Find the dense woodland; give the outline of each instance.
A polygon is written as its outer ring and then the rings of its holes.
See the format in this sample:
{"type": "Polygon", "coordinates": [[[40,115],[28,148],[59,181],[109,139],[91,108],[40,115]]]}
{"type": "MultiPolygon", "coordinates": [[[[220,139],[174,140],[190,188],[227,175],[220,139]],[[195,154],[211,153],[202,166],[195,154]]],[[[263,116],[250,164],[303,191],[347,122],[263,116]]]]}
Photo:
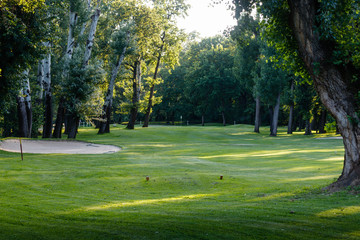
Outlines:
{"type": "Polygon", "coordinates": [[[113,123],[126,123],[126,128],[131,129],[140,121],[147,128],[150,122],[160,122],[170,124],[195,124],[220,123],[224,125],[241,123],[254,124],[254,132],[260,132],[262,125],[270,125],[270,135],[276,136],[278,125],[287,125],[289,134],[296,130],[312,135],[312,130],[320,133],[337,130],[344,137],[345,157],[343,174],[332,187],[355,185],[359,183],[360,161],[359,97],[360,37],[359,32],[360,6],[357,0],[332,1],[328,0],[276,1],[237,0],[229,1],[228,5],[233,11],[238,24],[221,35],[210,38],[200,39],[196,33],[186,34],[176,26],[176,19],[185,16],[189,6],[185,0],[65,0],[39,0],[33,1],[5,0],[0,2],[0,130],[3,137],[17,136],[24,137],[61,138],[64,133],[71,139],[75,138],[80,122],[93,122],[99,130],[99,134],[108,133],[113,123]]]}

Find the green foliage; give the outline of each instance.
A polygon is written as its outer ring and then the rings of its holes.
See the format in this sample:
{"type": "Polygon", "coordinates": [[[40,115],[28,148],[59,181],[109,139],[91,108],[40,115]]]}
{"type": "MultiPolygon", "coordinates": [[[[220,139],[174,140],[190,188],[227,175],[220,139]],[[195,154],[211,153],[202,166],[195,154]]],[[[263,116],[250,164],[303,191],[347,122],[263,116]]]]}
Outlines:
{"type": "Polygon", "coordinates": [[[296,110],[303,120],[310,120],[311,116],[311,112],[310,112],[313,107],[314,99],[316,99],[316,94],[314,88],[310,84],[306,83],[302,83],[300,82],[295,86],[294,95],[294,101],[296,110]]]}
{"type": "Polygon", "coordinates": [[[77,48],[70,63],[68,72],[69,76],[63,79],[61,83],[62,89],[62,94],[65,98],[67,106],[67,109],[70,113],[82,116],[85,110],[84,105],[91,99],[96,88],[101,82],[103,79],[103,72],[100,63],[89,65],[85,67],[83,65],[83,52],[84,52],[82,48],[77,48]]]}
{"type": "Polygon", "coordinates": [[[333,122],[329,122],[325,124],[325,128],[326,132],[335,132],[336,130],[336,123],[334,120],[333,122]]]}
{"type": "Polygon", "coordinates": [[[41,47],[41,40],[44,39],[45,33],[45,26],[43,22],[44,16],[44,2],[40,0],[34,1],[3,0],[0,4],[0,47],[0,67],[1,71],[0,82],[0,102],[5,100],[4,99],[11,89],[17,89],[20,83],[19,74],[32,63],[35,62],[40,53],[41,47]]]}
{"type": "Polygon", "coordinates": [[[319,22],[318,31],[322,39],[326,41],[334,42],[337,44],[335,49],[332,54],[332,59],[328,59],[338,65],[345,65],[351,62],[353,64],[357,67],[360,67],[360,31],[358,26],[360,23],[360,5],[359,1],[353,0],[336,1],[322,0],[320,3],[320,13],[317,20],[319,22]]]}
{"type": "Polygon", "coordinates": [[[246,92],[254,92],[254,75],[258,74],[257,72],[256,63],[259,59],[260,55],[260,47],[261,43],[258,37],[259,33],[259,21],[254,19],[249,15],[244,14],[238,21],[238,23],[234,30],[231,33],[232,38],[238,43],[235,59],[234,73],[241,87],[241,91],[246,92]]]}
{"type": "Polygon", "coordinates": [[[288,73],[283,71],[283,70],[276,67],[276,64],[271,61],[272,57],[276,56],[276,52],[272,47],[262,46],[261,50],[261,54],[260,58],[257,63],[259,68],[258,75],[254,74],[254,83],[255,81],[254,91],[256,96],[260,96],[262,102],[271,106],[274,106],[278,95],[283,92],[284,88],[291,79],[291,77],[288,73]]]}
{"type": "Polygon", "coordinates": [[[159,93],[163,96],[163,101],[154,111],[159,118],[164,117],[168,120],[174,119],[179,120],[181,115],[184,119],[199,121],[203,115],[206,121],[221,121],[221,114],[224,113],[228,122],[233,123],[234,120],[248,118],[241,116],[245,112],[239,111],[241,102],[237,78],[234,77],[235,43],[229,39],[218,36],[204,39],[200,42],[193,42],[189,44],[181,54],[180,65],[169,73],[164,71],[161,74],[165,82],[160,85],[160,89],[159,93]]]}

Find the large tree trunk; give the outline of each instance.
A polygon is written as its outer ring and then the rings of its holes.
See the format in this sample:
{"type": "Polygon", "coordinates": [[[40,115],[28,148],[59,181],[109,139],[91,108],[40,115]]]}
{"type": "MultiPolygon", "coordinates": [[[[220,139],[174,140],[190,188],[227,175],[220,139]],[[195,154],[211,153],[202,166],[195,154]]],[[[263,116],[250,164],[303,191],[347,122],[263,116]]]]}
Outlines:
{"type": "Polygon", "coordinates": [[[18,122],[18,128],[19,128],[18,132],[18,136],[21,137],[29,137],[28,121],[27,117],[25,104],[24,99],[23,97],[19,96],[17,98],[18,122]]]}
{"type": "Polygon", "coordinates": [[[335,183],[329,187],[335,189],[353,185],[359,185],[360,181],[360,146],[359,139],[360,135],[359,118],[356,111],[357,107],[354,96],[351,92],[351,80],[352,74],[347,66],[336,65],[329,62],[332,53],[336,46],[330,42],[324,42],[319,39],[319,35],[316,26],[316,15],[319,10],[319,5],[318,1],[312,0],[288,0],[290,8],[290,19],[300,55],[304,62],[306,67],[313,79],[315,87],[324,105],[337,121],[340,132],[343,138],[345,153],[343,169],[342,174],[335,183]]]}
{"type": "Polygon", "coordinates": [[[279,92],[277,99],[276,104],[274,108],[272,121],[271,122],[271,129],[270,136],[277,136],[278,120],[279,116],[280,104],[280,94],[279,92]]]}
{"type": "MultiPolygon", "coordinates": [[[[71,60],[73,55],[75,43],[75,39],[74,34],[75,26],[77,22],[78,16],[76,12],[72,12],[70,9],[69,16],[69,29],[67,43],[67,47],[65,55],[65,61],[66,67],[67,67],[71,60]]],[[[66,71],[65,74],[67,73],[66,71]]]]}
{"type": "MultiPolygon", "coordinates": [[[[52,103],[51,82],[51,55],[49,52],[47,56],[44,60],[43,63],[44,64],[43,69],[43,74],[44,72],[43,79],[43,84],[45,100],[44,103],[45,110],[44,115],[43,134],[43,138],[51,138],[52,136],[52,131],[53,111],[52,103]]],[[[48,42],[47,47],[49,47],[50,46],[48,42]]]]}
{"type": "Polygon", "coordinates": [[[152,84],[150,88],[150,94],[147,108],[145,114],[144,120],[143,127],[147,127],[149,126],[150,116],[152,110],[153,104],[154,90],[155,84],[152,84]]]}
{"type": "Polygon", "coordinates": [[[255,121],[254,132],[259,133],[260,133],[261,116],[261,106],[260,97],[258,96],[256,96],[256,106],[255,117],[255,121]]]}
{"type": "Polygon", "coordinates": [[[274,110],[273,106],[269,106],[269,113],[270,127],[270,133],[274,132],[273,131],[273,120],[274,110]]]}
{"type": "Polygon", "coordinates": [[[32,125],[32,110],[31,103],[30,86],[29,79],[28,75],[30,71],[26,70],[23,73],[23,86],[21,91],[21,95],[17,97],[18,118],[19,124],[19,136],[21,137],[25,137],[29,138],[31,137],[32,125]]]}
{"type": "Polygon", "coordinates": [[[110,133],[110,123],[112,107],[112,100],[109,102],[104,104],[103,107],[103,114],[101,119],[100,120],[96,125],[99,129],[98,134],[110,133]]]}
{"type": "Polygon", "coordinates": [[[39,62],[38,67],[37,78],[38,80],[39,92],[38,98],[40,102],[42,102],[44,89],[43,83],[44,85],[44,71],[45,59],[43,59],[39,62]]]}
{"type": "Polygon", "coordinates": [[[224,111],[221,112],[222,118],[222,122],[223,126],[226,126],[226,120],[224,111]]]}
{"type": "Polygon", "coordinates": [[[202,126],[205,126],[205,119],[203,114],[201,120],[202,118],[202,126]]]}
{"type": "Polygon", "coordinates": [[[128,124],[126,128],[129,129],[133,129],[135,128],[135,124],[137,117],[139,104],[140,100],[141,82],[141,61],[139,60],[137,61],[135,61],[133,71],[133,89],[132,106],[130,112],[130,116],[128,124]]]}
{"type": "Polygon", "coordinates": [[[57,115],[55,123],[55,127],[53,133],[53,138],[61,138],[63,125],[65,114],[64,98],[60,98],[59,104],[58,106],[57,115]]]}
{"type": "Polygon", "coordinates": [[[327,111],[326,110],[322,110],[321,113],[319,123],[319,133],[326,133],[325,127],[327,115],[327,111]]]}
{"type": "Polygon", "coordinates": [[[68,118],[68,139],[75,139],[76,137],[79,125],[80,118],[74,114],[70,114],[68,118]]]}
{"type": "Polygon", "coordinates": [[[287,134],[292,134],[293,132],[293,121],[294,109],[294,105],[290,105],[290,110],[289,114],[288,127],[287,134]]]}
{"type": "Polygon", "coordinates": [[[100,9],[99,9],[101,2],[102,1],[98,0],[97,7],[94,13],[91,17],[91,22],[90,29],[88,37],[86,44],[85,52],[84,57],[84,61],[83,65],[86,66],[88,65],[90,59],[95,37],[98,21],[100,17],[100,9]]]}
{"type": "Polygon", "coordinates": [[[312,135],[312,130],[311,126],[310,119],[306,119],[305,123],[306,121],[305,134],[303,135],[312,135]]]}
{"type": "MultiPolygon", "coordinates": [[[[293,124],[294,108],[294,104],[293,99],[290,105],[289,119],[288,124],[288,129],[287,134],[292,134],[293,132],[293,124]]],[[[294,88],[294,82],[292,79],[291,86],[291,94],[293,94],[294,88]]]]}

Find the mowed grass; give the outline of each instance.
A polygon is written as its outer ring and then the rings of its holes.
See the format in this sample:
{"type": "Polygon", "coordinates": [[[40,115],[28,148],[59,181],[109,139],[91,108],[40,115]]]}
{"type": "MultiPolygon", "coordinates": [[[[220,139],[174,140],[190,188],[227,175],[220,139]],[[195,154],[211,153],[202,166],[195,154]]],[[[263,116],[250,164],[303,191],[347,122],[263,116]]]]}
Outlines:
{"type": "Polygon", "coordinates": [[[78,140],[121,146],[123,150],[114,154],[93,155],[37,154],[25,154],[22,162],[19,154],[0,151],[0,239],[360,239],[360,202],[358,196],[347,191],[330,194],[320,190],[335,180],[341,173],[344,152],[341,140],[329,139],[321,140],[317,138],[333,135],[321,135],[305,136],[301,132],[290,135],[285,134],[285,129],[280,129],[279,137],[268,137],[268,129],[263,128],[261,134],[252,133],[252,126],[238,125],[229,127],[211,126],[207,127],[193,126],[174,127],[168,126],[152,126],[147,129],[124,130],[123,126],[112,128],[112,133],[98,136],[95,129],[85,128],[80,130],[78,140]],[[146,175],[151,179],[146,181],[146,175]]]}

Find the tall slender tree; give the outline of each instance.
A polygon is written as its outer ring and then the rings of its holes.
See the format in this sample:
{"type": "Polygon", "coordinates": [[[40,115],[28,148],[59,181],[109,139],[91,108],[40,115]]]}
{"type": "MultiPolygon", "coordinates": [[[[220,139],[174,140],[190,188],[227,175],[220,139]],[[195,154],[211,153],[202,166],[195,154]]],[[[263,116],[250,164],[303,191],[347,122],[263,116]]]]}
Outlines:
{"type": "Polygon", "coordinates": [[[175,19],[177,17],[186,15],[187,10],[189,6],[185,2],[184,0],[179,1],[175,0],[153,0],[154,6],[157,11],[160,11],[160,15],[162,15],[162,30],[159,43],[158,43],[154,52],[157,56],[155,59],[155,67],[153,77],[148,83],[150,88],[149,92],[149,96],[147,106],[145,112],[145,117],[143,127],[148,127],[154,101],[155,86],[161,82],[157,80],[162,60],[166,64],[172,69],[178,61],[179,55],[181,48],[181,44],[185,39],[185,37],[179,29],[177,29],[175,19]]]}
{"type": "Polygon", "coordinates": [[[31,98],[30,89],[29,74],[29,70],[25,70],[22,75],[21,77],[23,78],[22,88],[18,97],[17,98],[18,117],[19,121],[19,136],[21,137],[25,137],[29,138],[31,137],[32,125],[32,113],[31,98]]]}

